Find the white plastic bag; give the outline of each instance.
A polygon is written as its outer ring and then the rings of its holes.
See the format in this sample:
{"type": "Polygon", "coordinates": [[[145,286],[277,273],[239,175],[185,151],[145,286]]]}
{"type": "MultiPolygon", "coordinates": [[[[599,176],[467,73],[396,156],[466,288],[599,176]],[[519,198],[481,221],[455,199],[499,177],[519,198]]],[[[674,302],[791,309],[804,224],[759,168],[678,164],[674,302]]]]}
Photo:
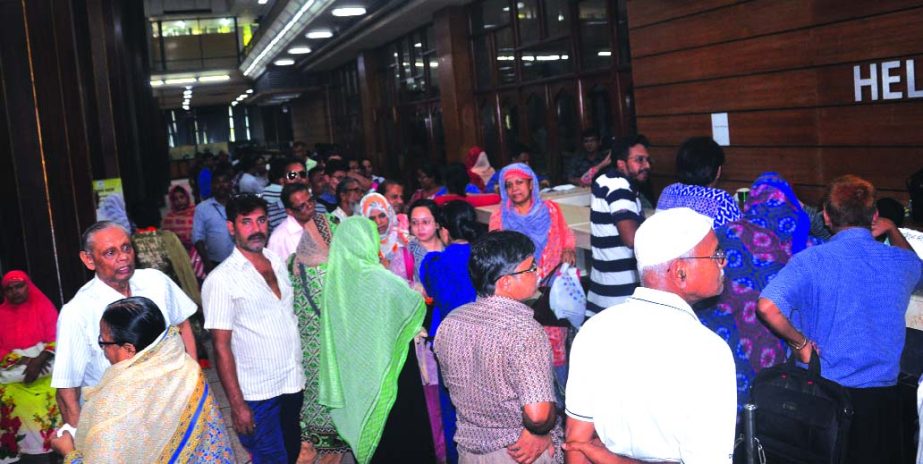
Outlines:
{"type": "Polygon", "coordinates": [[[552,310],[559,319],[567,318],[570,323],[576,328],[580,328],[585,319],[586,301],[586,295],[580,283],[579,270],[563,263],[550,288],[549,303],[552,310]]]}

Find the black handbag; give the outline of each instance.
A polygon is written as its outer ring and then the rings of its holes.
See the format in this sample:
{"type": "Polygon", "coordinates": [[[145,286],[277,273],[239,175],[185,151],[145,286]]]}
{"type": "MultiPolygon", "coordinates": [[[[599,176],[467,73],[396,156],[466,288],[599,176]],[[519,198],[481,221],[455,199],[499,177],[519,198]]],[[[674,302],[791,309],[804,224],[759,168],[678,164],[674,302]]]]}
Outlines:
{"type": "Polygon", "coordinates": [[[813,350],[807,369],[797,366],[794,354],[783,364],[762,370],[753,381],[750,394],[751,402],[757,406],[755,417],[755,436],[765,452],[768,463],[815,463],[834,464],[845,462],[848,436],[853,413],[850,397],[847,389],[835,382],[821,377],[820,360],[813,350]]]}

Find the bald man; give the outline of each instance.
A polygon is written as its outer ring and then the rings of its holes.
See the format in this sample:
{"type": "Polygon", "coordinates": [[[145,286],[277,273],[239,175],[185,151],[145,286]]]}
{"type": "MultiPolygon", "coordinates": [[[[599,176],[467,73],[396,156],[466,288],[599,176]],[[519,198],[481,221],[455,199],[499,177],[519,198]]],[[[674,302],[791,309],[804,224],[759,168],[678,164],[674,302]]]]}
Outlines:
{"type": "Polygon", "coordinates": [[[688,208],[676,208],[657,213],[639,226],[635,238],[635,252],[642,284],[629,299],[602,312],[586,322],[573,343],[566,399],[566,463],[600,463],[681,462],[688,464],[730,464],[732,459],[736,415],[736,381],[735,366],[728,345],[700,322],[690,305],[722,293],[725,256],[712,229],[713,220],[688,208]]]}

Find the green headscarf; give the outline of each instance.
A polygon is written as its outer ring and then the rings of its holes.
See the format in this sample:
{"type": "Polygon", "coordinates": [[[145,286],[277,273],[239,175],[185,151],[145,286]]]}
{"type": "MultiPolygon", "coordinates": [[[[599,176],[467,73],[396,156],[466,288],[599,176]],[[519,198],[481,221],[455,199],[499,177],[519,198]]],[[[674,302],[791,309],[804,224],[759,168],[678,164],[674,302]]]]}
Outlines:
{"type": "Polygon", "coordinates": [[[426,312],[422,296],[408,287],[407,283],[382,266],[379,261],[379,236],[375,224],[367,218],[354,216],[346,219],[337,228],[331,244],[321,308],[319,402],[331,409],[330,413],[339,434],[351,447],[358,463],[365,464],[370,460],[376,449],[397,393],[397,378],[408,355],[410,343],[421,327],[426,312]]]}

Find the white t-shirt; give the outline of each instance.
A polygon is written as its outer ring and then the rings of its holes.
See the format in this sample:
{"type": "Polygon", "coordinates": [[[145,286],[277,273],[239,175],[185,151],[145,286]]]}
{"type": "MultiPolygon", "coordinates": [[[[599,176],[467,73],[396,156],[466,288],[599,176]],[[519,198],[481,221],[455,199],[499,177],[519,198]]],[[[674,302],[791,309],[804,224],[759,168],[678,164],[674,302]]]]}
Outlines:
{"type": "Polygon", "coordinates": [[[299,242],[304,232],[304,228],[297,221],[293,216],[286,216],[285,220],[281,222],[279,226],[275,228],[270,236],[267,247],[285,262],[287,262],[290,255],[296,251],[299,242]]]}
{"type": "Polygon", "coordinates": [[[270,261],[281,292],[281,298],[277,298],[260,274],[236,246],[231,255],[210,273],[203,284],[202,295],[206,329],[232,330],[231,346],[241,391],[246,401],[260,401],[286,394],[296,393],[304,389],[305,381],[302,362],[303,358],[297,318],[293,310],[293,292],[288,273],[281,259],[270,250],[264,249],[263,253],[270,261]]]}
{"type": "Polygon", "coordinates": [[[687,303],[675,294],[639,287],[626,302],[610,308],[588,320],[575,338],[571,353],[569,377],[566,392],[566,413],[572,418],[594,424],[596,432],[610,452],[645,461],[680,461],[686,464],[729,464],[732,460],[736,418],[736,378],[735,367],[728,344],[701,323],[687,303]]]}
{"type": "MultiPolygon", "coordinates": [[[[95,276],[91,281],[82,286],[70,301],[62,307],[58,318],[55,363],[52,376],[52,388],[72,388],[96,385],[110,364],[98,344],[99,324],[103,313],[108,305],[126,297],[95,276]]],[[[177,326],[195,313],[197,306],[166,274],[154,269],[137,269],[129,281],[131,296],[141,296],[151,299],[161,310],[168,324],[177,326]]]]}

